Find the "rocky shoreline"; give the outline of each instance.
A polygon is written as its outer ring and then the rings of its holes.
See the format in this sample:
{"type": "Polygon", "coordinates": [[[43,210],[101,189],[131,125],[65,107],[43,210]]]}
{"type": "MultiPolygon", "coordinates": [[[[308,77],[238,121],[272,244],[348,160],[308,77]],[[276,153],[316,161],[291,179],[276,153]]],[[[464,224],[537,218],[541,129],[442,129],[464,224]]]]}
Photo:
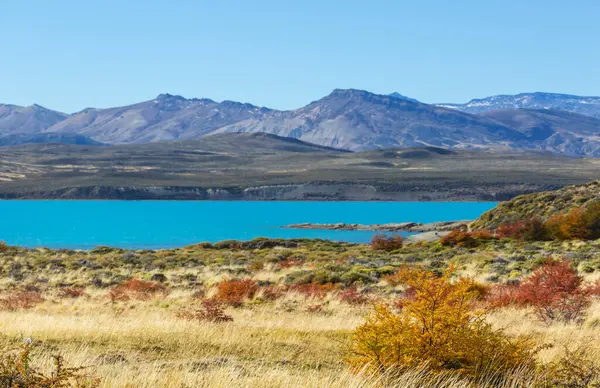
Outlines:
{"type": "Polygon", "coordinates": [[[410,222],[366,225],[364,224],[348,224],[344,223],[322,224],[304,223],[287,225],[283,228],[298,229],[333,230],[360,231],[404,232],[413,232],[417,233],[434,232],[448,232],[456,229],[465,228],[473,221],[469,220],[461,220],[459,221],[436,222],[430,223],[420,223],[410,222]]]}

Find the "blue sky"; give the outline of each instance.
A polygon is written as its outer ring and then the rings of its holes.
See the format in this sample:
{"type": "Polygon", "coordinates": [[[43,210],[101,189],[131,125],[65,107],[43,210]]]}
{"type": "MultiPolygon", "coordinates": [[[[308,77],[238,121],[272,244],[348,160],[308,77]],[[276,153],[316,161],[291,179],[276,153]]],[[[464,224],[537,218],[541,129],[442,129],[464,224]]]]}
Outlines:
{"type": "Polygon", "coordinates": [[[296,108],[330,93],[335,88],[358,88],[380,93],[399,92],[426,102],[461,102],[494,94],[534,91],[547,91],[600,96],[600,0],[526,0],[443,0],[297,1],[89,0],[85,1],[5,0],[0,2],[0,102],[27,105],[34,103],[71,113],[89,106],[104,107],[127,104],[149,99],[166,92],[190,97],[206,97],[218,100],[229,99],[282,109],[296,108]]]}

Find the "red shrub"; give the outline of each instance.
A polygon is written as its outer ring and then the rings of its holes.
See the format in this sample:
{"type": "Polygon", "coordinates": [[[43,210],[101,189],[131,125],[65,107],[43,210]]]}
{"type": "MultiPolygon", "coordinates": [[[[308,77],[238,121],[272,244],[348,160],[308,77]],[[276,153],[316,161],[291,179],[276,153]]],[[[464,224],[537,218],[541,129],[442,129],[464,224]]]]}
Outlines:
{"type": "Polygon", "coordinates": [[[485,300],[489,307],[495,309],[510,306],[523,306],[527,304],[522,295],[519,285],[515,284],[494,284],[489,290],[485,300]]]}
{"type": "Polygon", "coordinates": [[[58,291],[57,295],[61,298],[65,298],[66,299],[70,298],[75,299],[80,297],[84,294],[84,290],[86,290],[82,287],[61,287],[58,291]]]}
{"type": "Polygon", "coordinates": [[[483,241],[495,239],[494,235],[488,231],[479,231],[465,232],[457,229],[444,236],[440,241],[442,245],[449,246],[472,247],[476,247],[483,241]]]}
{"type": "Polygon", "coordinates": [[[518,286],[499,286],[493,287],[487,300],[491,307],[500,307],[509,305],[533,307],[536,314],[544,322],[561,321],[569,322],[582,320],[590,303],[590,292],[582,287],[583,279],[572,266],[570,262],[566,261],[550,261],[536,269],[531,276],[526,279],[518,286]]]}
{"type": "Polygon", "coordinates": [[[191,311],[185,310],[180,311],[175,315],[179,318],[189,320],[207,321],[217,323],[228,322],[233,321],[233,318],[225,313],[223,304],[214,300],[203,300],[199,308],[191,311]]]}
{"type": "Polygon", "coordinates": [[[258,290],[258,286],[257,282],[251,279],[235,279],[231,280],[220,281],[216,286],[217,292],[214,298],[218,302],[235,307],[239,307],[243,305],[244,300],[253,298],[258,290]]]}
{"type": "Polygon", "coordinates": [[[370,298],[366,295],[362,294],[355,289],[357,288],[349,288],[339,293],[339,299],[343,302],[354,306],[359,305],[363,305],[369,302],[370,298]]]}
{"type": "Polygon", "coordinates": [[[15,291],[11,293],[0,298],[0,308],[4,310],[15,311],[15,310],[28,309],[33,308],[37,304],[42,302],[45,300],[41,293],[37,291],[19,290],[21,291],[15,291]]]}
{"type": "Polygon", "coordinates": [[[599,297],[600,295],[600,279],[597,279],[596,281],[592,283],[587,285],[584,288],[584,292],[585,290],[586,294],[592,297],[599,297]]]}
{"type": "Polygon", "coordinates": [[[149,300],[154,296],[159,294],[166,295],[168,292],[165,286],[159,283],[145,281],[138,279],[131,279],[123,283],[112,288],[109,292],[108,296],[111,301],[145,300],[149,300]]]}
{"type": "Polygon", "coordinates": [[[403,248],[403,238],[399,235],[394,235],[388,236],[384,234],[376,234],[372,239],[370,243],[371,248],[375,250],[381,250],[389,252],[403,248]]]}
{"type": "Polygon", "coordinates": [[[292,289],[306,296],[310,297],[323,298],[329,293],[337,289],[339,287],[332,283],[321,284],[317,282],[312,282],[314,283],[309,283],[305,284],[295,285],[292,289]]]}
{"type": "Polygon", "coordinates": [[[534,217],[523,221],[519,221],[512,224],[501,224],[496,231],[496,236],[499,238],[510,238],[518,240],[531,241],[538,241],[547,239],[547,234],[543,223],[539,217],[534,217]]]}

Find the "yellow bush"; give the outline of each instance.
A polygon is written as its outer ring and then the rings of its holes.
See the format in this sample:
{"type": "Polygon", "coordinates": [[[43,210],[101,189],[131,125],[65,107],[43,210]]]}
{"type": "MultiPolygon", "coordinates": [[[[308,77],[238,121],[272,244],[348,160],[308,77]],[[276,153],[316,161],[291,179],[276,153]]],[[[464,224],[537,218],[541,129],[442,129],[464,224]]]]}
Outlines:
{"type": "Polygon", "coordinates": [[[516,369],[533,369],[536,365],[534,358],[536,351],[529,338],[511,339],[500,330],[494,330],[486,320],[484,312],[475,310],[474,302],[479,295],[478,289],[471,280],[463,279],[451,282],[452,268],[439,277],[423,270],[414,269],[402,271],[396,276],[403,276],[404,286],[411,290],[411,298],[404,300],[399,314],[394,313],[387,305],[377,304],[365,323],[355,330],[349,356],[347,360],[355,371],[368,369],[373,372],[391,373],[424,366],[434,371],[455,370],[466,377],[478,377],[483,373],[489,378],[500,378],[516,369]]]}

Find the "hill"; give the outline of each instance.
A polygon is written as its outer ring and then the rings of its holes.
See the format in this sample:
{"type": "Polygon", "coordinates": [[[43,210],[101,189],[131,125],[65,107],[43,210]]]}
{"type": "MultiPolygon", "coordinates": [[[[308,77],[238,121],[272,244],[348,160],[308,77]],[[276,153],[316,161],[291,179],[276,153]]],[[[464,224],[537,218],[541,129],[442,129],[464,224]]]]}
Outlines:
{"type": "Polygon", "coordinates": [[[15,134],[4,136],[0,136],[0,147],[12,146],[24,144],[37,143],[58,143],[67,144],[90,145],[102,145],[102,143],[96,141],[86,136],[78,134],[43,133],[38,133],[36,134],[15,134]]]}
{"type": "Polygon", "coordinates": [[[501,203],[495,208],[483,214],[478,220],[471,224],[471,227],[475,229],[492,229],[504,223],[507,224],[533,217],[539,217],[543,220],[547,219],[553,214],[563,211],[567,211],[573,208],[584,206],[590,201],[600,199],[600,181],[594,181],[581,185],[569,186],[553,191],[547,191],[518,196],[511,200],[501,203]]]}
{"type": "Polygon", "coordinates": [[[542,109],[508,109],[481,113],[486,117],[495,120],[524,134],[528,140],[528,147],[541,150],[571,155],[588,156],[596,157],[600,156],[600,119],[568,112],[542,109]]]}
{"type": "Polygon", "coordinates": [[[352,153],[267,134],[228,133],[204,137],[197,140],[97,147],[86,145],[52,144],[29,144],[3,148],[0,154],[0,198],[94,198],[161,199],[334,200],[505,200],[519,194],[556,188],[600,178],[600,172],[594,159],[577,159],[545,154],[457,150],[452,151],[434,147],[376,150],[352,153]]]}
{"type": "Polygon", "coordinates": [[[451,103],[441,104],[437,105],[450,108],[470,113],[477,114],[496,110],[515,109],[545,109],[563,111],[600,118],[600,97],[590,97],[553,93],[536,92],[534,93],[523,93],[515,95],[499,95],[478,99],[474,99],[464,104],[455,104],[451,103]]]}

